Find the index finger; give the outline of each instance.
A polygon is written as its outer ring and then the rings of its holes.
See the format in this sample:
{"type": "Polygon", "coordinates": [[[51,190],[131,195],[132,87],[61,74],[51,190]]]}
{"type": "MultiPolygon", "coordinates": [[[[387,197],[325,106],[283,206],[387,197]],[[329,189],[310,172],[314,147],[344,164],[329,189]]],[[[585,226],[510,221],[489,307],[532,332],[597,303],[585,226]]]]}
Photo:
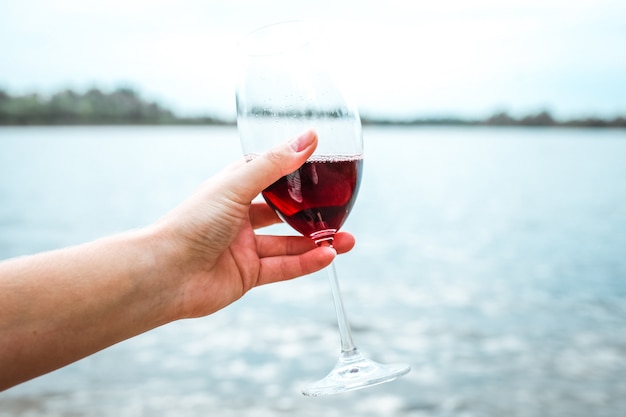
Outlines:
{"type": "Polygon", "coordinates": [[[251,224],[254,229],[260,228],[272,225],[272,224],[281,223],[282,221],[273,209],[270,208],[267,204],[262,202],[252,203],[249,213],[250,213],[250,220],[251,224]]]}

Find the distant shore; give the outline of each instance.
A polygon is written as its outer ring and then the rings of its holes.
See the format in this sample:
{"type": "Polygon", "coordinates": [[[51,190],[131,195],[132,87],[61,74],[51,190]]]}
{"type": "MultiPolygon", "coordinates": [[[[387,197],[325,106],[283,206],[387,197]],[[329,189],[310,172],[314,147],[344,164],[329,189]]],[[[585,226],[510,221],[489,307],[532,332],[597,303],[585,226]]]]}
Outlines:
{"type": "MultiPolygon", "coordinates": [[[[213,116],[182,117],[157,103],[144,100],[137,92],[129,88],[119,88],[109,93],[93,88],[83,93],[76,92],[72,90],[64,90],[48,96],[38,94],[10,95],[0,89],[0,126],[26,126],[83,125],[234,125],[236,121],[213,116]]],[[[484,119],[472,119],[457,117],[388,119],[370,115],[361,116],[364,125],[448,126],[506,126],[551,127],[620,128],[626,128],[626,117],[622,116],[612,118],[586,117],[564,120],[556,120],[547,110],[521,117],[513,117],[505,112],[500,112],[484,119]]]]}
{"type": "Polygon", "coordinates": [[[363,124],[382,125],[399,125],[416,126],[420,125],[429,126],[496,126],[543,127],[575,127],[598,128],[626,128],[626,118],[622,116],[609,119],[594,117],[586,117],[563,120],[557,120],[547,111],[541,111],[541,112],[517,118],[511,116],[504,112],[497,113],[485,119],[472,119],[448,117],[446,118],[418,118],[403,120],[387,120],[379,118],[370,118],[366,117],[362,118],[363,124]]]}

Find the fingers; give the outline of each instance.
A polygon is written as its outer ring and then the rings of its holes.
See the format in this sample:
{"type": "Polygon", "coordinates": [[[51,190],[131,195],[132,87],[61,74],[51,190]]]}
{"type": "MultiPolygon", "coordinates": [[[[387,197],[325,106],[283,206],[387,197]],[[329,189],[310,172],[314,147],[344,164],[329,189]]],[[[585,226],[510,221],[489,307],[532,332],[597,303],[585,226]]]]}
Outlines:
{"type": "Polygon", "coordinates": [[[319,247],[296,256],[283,256],[262,258],[260,272],[257,282],[257,286],[291,279],[318,271],[331,264],[336,255],[335,250],[331,247],[323,246],[325,247],[319,247]]]}
{"type": "Polygon", "coordinates": [[[342,254],[352,250],[355,245],[355,237],[351,234],[347,232],[339,232],[335,234],[335,238],[333,242],[333,246],[338,254],[342,254]]]}
{"type": "MultiPolygon", "coordinates": [[[[312,250],[317,247],[311,239],[301,236],[271,236],[259,235],[257,238],[257,250],[260,258],[268,257],[283,256],[299,255],[312,250]]],[[[345,253],[351,250],[355,244],[355,240],[354,236],[346,232],[338,232],[333,243],[334,250],[339,254],[345,253]]]]}
{"type": "Polygon", "coordinates": [[[261,268],[257,285],[261,285],[290,279],[318,271],[329,265],[337,254],[345,253],[352,249],[355,243],[354,236],[346,232],[340,232],[335,235],[333,247],[324,246],[319,248],[309,238],[296,236],[257,236],[258,253],[261,260],[261,268]]]}
{"type": "Polygon", "coordinates": [[[265,227],[274,224],[282,222],[274,210],[270,208],[267,204],[259,202],[260,203],[252,203],[250,210],[250,218],[251,224],[254,229],[265,227]]]}
{"type": "Polygon", "coordinates": [[[302,165],[313,152],[317,144],[317,136],[314,131],[310,130],[300,136],[276,147],[232,171],[228,177],[228,187],[234,191],[234,195],[240,199],[242,203],[250,202],[264,189],[282,177],[294,171],[302,165]]]}

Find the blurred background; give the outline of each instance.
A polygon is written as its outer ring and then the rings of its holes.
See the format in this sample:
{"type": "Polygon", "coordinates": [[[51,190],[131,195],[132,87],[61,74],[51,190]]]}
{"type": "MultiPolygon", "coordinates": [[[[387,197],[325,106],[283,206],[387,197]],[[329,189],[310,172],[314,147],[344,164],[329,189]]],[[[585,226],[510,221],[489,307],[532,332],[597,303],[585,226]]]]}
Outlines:
{"type": "MultiPolygon", "coordinates": [[[[623,115],[625,109],[626,27],[623,23],[626,5],[618,0],[538,0],[501,2],[490,0],[419,2],[396,1],[320,1],[313,3],[273,0],[262,4],[252,1],[126,1],[30,0],[26,2],[3,2],[0,6],[0,46],[2,50],[0,86],[10,93],[52,93],[68,87],[80,91],[95,87],[106,90],[129,86],[181,115],[215,115],[234,118],[233,82],[236,73],[234,51],[238,39],[257,27],[284,20],[317,19],[336,22],[336,28],[345,30],[345,70],[350,76],[355,97],[364,114],[384,115],[392,118],[422,116],[459,116],[484,117],[503,110],[518,115],[549,109],[556,118],[623,115]]],[[[342,44],[340,29],[337,43],[342,44]]]]}
{"type": "Polygon", "coordinates": [[[0,260],[70,245],[151,223],[190,194],[202,181],[241,155],[235,121],[236,43],[242,36],[258,27],[289,19],[321,19],[333,26],[344,74],[365,121],[366,166],[359,197],[345,228],[357,235],[357,248],[336,261],[345,301],[359,347],[377,360],[411,363],[413,372],[393,383],[330,398],[305,398],[298,392],[303,384],[326,374],[339,350],[332,300],[324,273],[255,290],[235,304],[207,318],[174,323],[119,344],[65,368],[0,393],[0,416],[320,416],[622,416],[626,407],[626,129],[626,3],[619,1],[539,1],[445,0],[436,2],[376,1],[124,1],[0,1],[0,214],[0,260]]]}

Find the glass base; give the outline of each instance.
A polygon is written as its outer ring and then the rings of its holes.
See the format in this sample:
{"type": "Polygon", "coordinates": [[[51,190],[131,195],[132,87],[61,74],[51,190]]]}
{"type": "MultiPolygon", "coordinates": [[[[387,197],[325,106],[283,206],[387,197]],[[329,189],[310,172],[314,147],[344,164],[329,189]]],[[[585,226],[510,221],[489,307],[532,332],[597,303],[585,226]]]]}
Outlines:
{"type": "Polygon", "coordinates": [[[342,352],[338,361],[332,371],[323,379],[305,386],[301,393],[307,396],[320,396],[337,394],[364,388],[392,381],[403,375],[407,374],[410,370],[410,366],[406,364],[381,364],[365,358],[357,349],[347,352],[342,352]]]}

